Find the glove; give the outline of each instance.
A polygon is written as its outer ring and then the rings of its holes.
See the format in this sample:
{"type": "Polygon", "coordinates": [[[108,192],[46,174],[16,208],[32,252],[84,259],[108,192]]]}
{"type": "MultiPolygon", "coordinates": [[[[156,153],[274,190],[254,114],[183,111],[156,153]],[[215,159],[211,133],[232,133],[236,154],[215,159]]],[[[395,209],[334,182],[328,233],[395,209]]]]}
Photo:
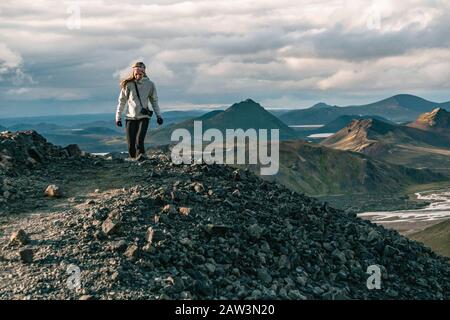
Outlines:
{"type": "Polygon", "coordinates": [[[122,123],[121,120],[117,120],[119,121],[116,121],[116,125],[119,127],[122,127],[122,123]]]}
{"type": "Polygon", "coordinates": [[[163,119],[161,117],[157,117],[157,123],[160,125],[164,124],[163,123],[163,119]]]}

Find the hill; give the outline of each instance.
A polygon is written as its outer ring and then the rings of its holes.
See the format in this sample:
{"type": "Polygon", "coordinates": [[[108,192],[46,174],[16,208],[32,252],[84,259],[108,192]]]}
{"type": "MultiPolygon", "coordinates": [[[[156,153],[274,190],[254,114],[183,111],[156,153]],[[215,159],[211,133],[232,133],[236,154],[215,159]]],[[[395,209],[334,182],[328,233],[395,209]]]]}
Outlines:
{"type": "Polygon", "coordinates": [[[0,206],[6,216],[0,218],[0,299],[308,299],[450,299],[450,269],[448,259],[438,255],[417,242],[409,240],[395,232],[335,209],[275,183],[266,182],[249,172],[224,165],[174,165],[165,153],[157,152],[144,162],[132,162],[80,154],[70,156],[57,147],[49,145],[34,133],[19,133],[14,135],[0,135],[3,145],[14,145],[26,153],[14,155],[26,159],[30,149],[53,149],[55,157],[46,154],[43,162],[32,164],[33,171],[18,170],[18,162],[12,161],[8,176],[0,176],[9,181],[0,185],[19,190],[24,194],[8,199],[7,208],[0,206]],[[382,290],[367,290],[368,266],[378,265],[382,276],[382,290]],[[82,272],[82,287],[74,289],[67,285],[68,273],[76,268],[82,272]],[[56,183],[62,191],[57,198],[44,197],[42,186],[56,183]],[[32,205],[22,199],[35,198],[32,205]],[[29,187],[21,189],[23,183],[29,187]],[[14,216],[13,211],[22,213],[14,216]]]}
{"type": "Polygon", "coordinates": [[[429,131],[433,131],[445,133],[450,135],[450,112],[442,108],[437,108],[432,111],[428,113],[425,113],[419,116],[417,120],[407,125],[410,127],[416,128],[429,131]]]}
{"type": "MultiPolygon", "coordinates": [[[[407,186],[413,184],[420,184],[429,181],[436,181],[444,179],[441,175],[425,170],[419,170],[396,165],[377,160],[359,153],[337,150],[299,140],[295,141],[284,141],[280,143],[280,169],[278,174],[272,177],[268,176],[267,179],[273,180],[299,192],[304,192],[310,195],[351,194],[363,193],[370,194],[397,193],[407,186]]],[[[249,166],[253,172],[258,172],[259,166],[249,166]]]]}
{"type": "Polygon", "coordinates": [[[450,164],[450,135],[443,134],[439,132],[430,130],[423,130],[410,126],[395,125],[374,119],[367,119],[363,120],[354,120],[349,125],[332,136],[322,141],[321,144],[325,146],[337,149],[359,152],[391,162],[418,168],[426,167],[447,172],[450,164]]]}
{"type": "Polygon", "coordinates": [[[290,125],[309,125],[329,123],[338,117],[344,115],[371,115],[380,116],[392,121],[398,122],[411,121],[422,113],[431,111],[438,106],[444,107],[450,106],[450,102],[442,103],[432,102],[413,95],[401,94],[379,101],[364,105],[358,105],[341,107],[322,104],[307,109],[295,110],[285,113],[280,116],[281,120],[290,125]]]}
{"type": "Polygon", "coordinates": [[[344,128],[332,136],[321,142],[322,145],[341,150],[349,150],[357,152],[362,152],[368,154],[375,154],[383,147],[382,142],[376,139],[376,138],[384,135],[390,132],[394,132],[397,128],[397,126],[373,119],[366,119],[362,120],[354,120],[344,128]]]}
{"type": "Polygon", "coordinates": [[[357,115],[342,115],[333,120],[322,127],[307,132],[308,134],[327,133],[334,133],[342,129],[352,122],[353,120],[374,119],[388,123],[393,124],[392,122],[382,117],[370,115],[363,116],[357,115]]]}

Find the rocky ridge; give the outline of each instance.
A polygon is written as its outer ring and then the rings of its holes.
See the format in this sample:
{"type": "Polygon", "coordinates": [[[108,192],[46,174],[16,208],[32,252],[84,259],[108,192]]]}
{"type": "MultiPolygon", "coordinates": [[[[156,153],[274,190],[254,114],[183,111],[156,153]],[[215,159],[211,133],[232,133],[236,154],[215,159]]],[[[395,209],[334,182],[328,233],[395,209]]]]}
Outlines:
{"type": "Polygon", "coordinates": [[[26,172],[15,171],[16,177],[23,176],[34,186],[33,181],[49,186],[59,177],[58,184],[67,193],[57,200],[46,198],[40,193],[45,210],[30,208],[19,199],[8,199],[8,206],[19,212],[6,211],[0,219],[0,299],[270,299],[450,299],[450,267],[448,259],[437,255],[417,242],[409,240],[395,232],[330,207],[304,195],[293,192],[278,184],[264,181],[250,172],[219,165],[174,165],[166,152],[152,152],[148,160],[141,162],[129,162],[117,157],[96,157],[86,154],[71,158],[66,156],[52,157],[26,172]],[[381,290],[368,290],[366,268],[377,264],[381,270],[381,290]],[[83,180],[75,196],[69,198],[71,187],[76,179],[83,180]],[[73,270],[80,272],[80,286],[73,286],[73,270]],[[38,174],[41,180],[32,180],[38,174]]]}

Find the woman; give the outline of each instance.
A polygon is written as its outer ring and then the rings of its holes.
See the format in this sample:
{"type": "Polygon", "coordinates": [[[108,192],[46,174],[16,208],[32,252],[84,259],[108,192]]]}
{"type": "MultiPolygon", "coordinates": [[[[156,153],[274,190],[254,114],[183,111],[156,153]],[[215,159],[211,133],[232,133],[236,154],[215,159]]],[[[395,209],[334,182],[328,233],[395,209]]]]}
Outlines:
{"type": "Polygon", "coordinates": [[[136,62],[132,67],[132,71],[131,75],[120,83],[121,87],[120,97],[119,95],[116,117],[116,125],[122,127],[121,117],[126,103],[128,102],[125,125],[129,156],[134,159],[140,160],[145,158],[144,140],[148,129],[150,119],[153,113],[148,107],[148,101],[150,100],[152,107],[156,114],[157,118],[157,123],[162,126],[163,120],[161,116],[155,84],[148,78],[145,71],[147,66],[142,62],[136,62]]]}

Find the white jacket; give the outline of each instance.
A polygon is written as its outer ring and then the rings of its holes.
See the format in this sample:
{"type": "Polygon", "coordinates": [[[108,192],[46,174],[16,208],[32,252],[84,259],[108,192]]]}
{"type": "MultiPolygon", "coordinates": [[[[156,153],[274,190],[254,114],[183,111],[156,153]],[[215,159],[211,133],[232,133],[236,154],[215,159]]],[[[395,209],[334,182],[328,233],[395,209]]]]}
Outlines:
{"type": "MultiPolygon", "coordinates": [[[[121,90],[118,100],[118,104],[116,114],[116,121],[121,120],[122,114],[128,101],[128,106],[126,114],[126,119],[135,120],[145,118],[149,118],[149,116],[144,114],[140,113],[141,107],[135,88],[133,81],[127,83],[126,87],[121,90]]],[[[161,116],[160,109],[158,103],[158,98],[156,89],[155,85],[149,78],[145,76],[140,81],[136,81],[142,103],[142,107],[148,108],[148,101],[150,101],[153,109],[157,116],[160,117],[161,116]]]]}

